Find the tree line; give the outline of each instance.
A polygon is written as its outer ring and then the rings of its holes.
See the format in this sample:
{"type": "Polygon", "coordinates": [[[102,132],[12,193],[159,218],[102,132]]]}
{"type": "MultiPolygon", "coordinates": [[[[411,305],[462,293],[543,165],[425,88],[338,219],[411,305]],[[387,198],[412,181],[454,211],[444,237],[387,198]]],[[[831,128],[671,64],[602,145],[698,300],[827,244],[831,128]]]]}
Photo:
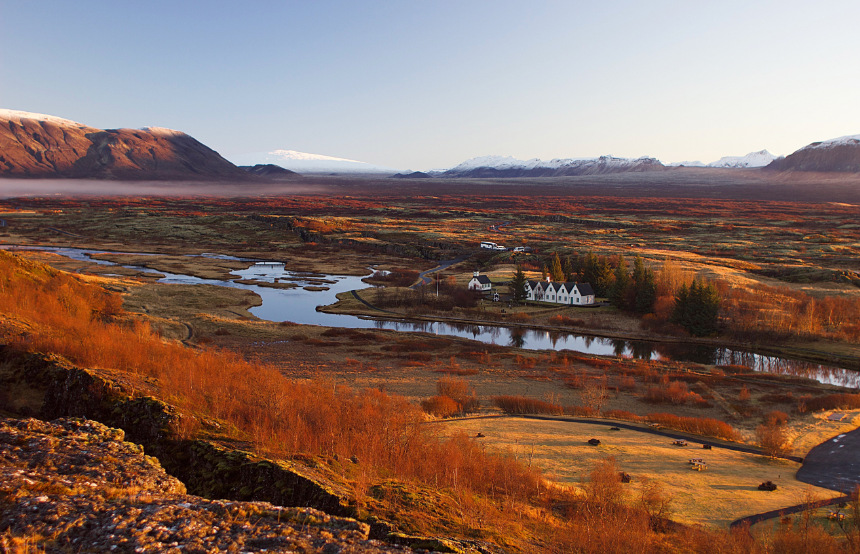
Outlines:
{"type": "MultiPolygon", "coordinates": [[[[611,257],[598,255],[591,252],[581,255],[565,256],[564,261],[556,251],[542,267],[542,277],[558,282],[576,281],[590,283],[597,297],[607,298],[612,305],[620,310],[643,317],[648,315],[651,322],[655,320],[672,323],[682,328],[694,336],[706,336],[715,334],[719,331],[720,296],[715,285],[695,279],[689,283],[673,274],[678,272],[671,264],[664,264],[660,276],[646,265],[640,255],[636,254],[631,269],[623,255],[611,257]]],[[[527,280],[522,268],[518,267],[511,284],[515,301],[520,302],[526,298],[525,285],[527,280]]]]}

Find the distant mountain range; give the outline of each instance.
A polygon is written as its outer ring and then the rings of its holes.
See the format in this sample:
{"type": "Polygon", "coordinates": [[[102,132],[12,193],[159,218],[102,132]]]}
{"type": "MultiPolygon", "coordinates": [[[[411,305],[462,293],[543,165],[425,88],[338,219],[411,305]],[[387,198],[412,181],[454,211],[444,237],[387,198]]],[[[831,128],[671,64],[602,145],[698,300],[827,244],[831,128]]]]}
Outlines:
{"type": "Polygon", "coordinates": [[[689,161],[673,163],[669,164],[670,167],[702,167],[725,168],[752,168],[765,167],[778,158],[766,150],[762,150],[757,152],[752,152],[744,156],[725,156],[714,162],[707,164],[697,161],[689,161]]]}
{"type": "Polygon", "coordinates": [[[445,171],[430,173],[445,177],[461,177],[482,178],[505,177],[533,177],[595,175],[611,173],[660,170],[665,168],[660,161],[650,157],[644,157],[633,159],[609,156],[581,159],[556,159],[545,161],[534,159],[524,161],[510,157],[486,156],[471,159],[445,171]]]}
{"type": "Polygon", "coordinates": [[[488,156],[473,158],[447,170],[398,173],[393,169],[360,161],[288,150],[279,150],[240,157],[241,168],[190,136],[179,131],[156,127],[137,129],[99,129],[55,116],[19,111],[0,109],[0,177],[84,178],[144,180],[281,180],[299,177],[295,172],[309,174],[388,174],[398,178],[459,178],[552,177],[671,170],[678,166],[693,167],[762,169],[775,171],[860,172],[860,135],[847,136],[809,144],[783,159],[763,150],[742,156],[729,156],[706,165],[700,162],[687,162],[665,165],[653,157],[625,158],[606,156],[591,158],[562,158],[545,161],[539,159],[521,160],[508,156],[488,156]]]}
{"type": "Polygon", "coordinates": [[[270,152],[256,153],[236,156],[235,160],[241,165],[271,164],[303,174],[393,174],[398,170],[349,159],[301,152],[293,150],[275,150],[270,152]]]}

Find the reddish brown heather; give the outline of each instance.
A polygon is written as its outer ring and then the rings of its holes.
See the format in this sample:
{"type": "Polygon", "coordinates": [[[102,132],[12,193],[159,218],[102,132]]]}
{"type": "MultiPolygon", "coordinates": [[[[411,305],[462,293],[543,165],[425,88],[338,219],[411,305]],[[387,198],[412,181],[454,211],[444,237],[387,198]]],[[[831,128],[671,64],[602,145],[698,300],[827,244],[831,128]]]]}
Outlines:
{"type": "MultiPolygon", "coordinates": [[[[464,437],[439,443],[424,431],[422,411],[401,397],[388,395],[374,389],[358,391],[324,382],[299,383],[288,380],[274,368],[249,362],[231,353],[210,349],[191,350],[178,343],[162,340],[146,323],[131,319],[121,308],[121,298],[73,275],[0,251],[0,315],[29,324],[29,332],[8,337],[9,344],[21,350],[58,353],[79,365],[123,370],[145,378],[153,378],[162,398],[189,412],[228,421],[256,443],[259,449],[274,455],[319,454],[357,457],[363,464],[407,478],[418,478],[444,486],[471,487],[477,492],[496,493],[501,486],[507,492],[529,496],[537,493],[541,482],[539,470],[525,467],[511,457],[490,455],[464,437]]],[[[446,391],[468,402],[468,394],[454,381],[447,383],[446,391]]]]}

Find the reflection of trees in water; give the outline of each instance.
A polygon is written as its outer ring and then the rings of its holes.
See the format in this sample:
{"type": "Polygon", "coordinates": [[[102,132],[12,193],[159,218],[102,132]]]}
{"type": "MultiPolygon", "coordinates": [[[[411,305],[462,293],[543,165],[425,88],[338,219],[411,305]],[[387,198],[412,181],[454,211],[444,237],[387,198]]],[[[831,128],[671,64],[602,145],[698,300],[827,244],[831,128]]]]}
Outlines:
{"type": "Polygon", "coordinates": [[[454,335],[466,337],[469,336],[476,340],[482,340],[485,336],[495,340],[501,333],[501,328],[495,327],[485,327],[480,325],[457,322],[452,322],[438,325],[438,334],[447,335],[454,335]]]}
{"type": "Polygon", "coordinates": [[[412,331],[425,332],[432,332],[432,328],[433,324],[429,322],[415,322],[411,323],[412,331]]]}
{"type": "Polygon", "coordinates": [[[634,358],[646,360],[651,360],[655,353],[654,345],[655,344],[641,341],[630,341],[629,347],[634,358]]]}
{"type": "Polygon", "coordinates": [[[510,331],[510,337],[509,346],[518,348],[522,348],[525,343],[525,330],[518,328],[511,328],[510,331]]]}
{"type": "Polygon", "coordinates": [[[717,365],[743,365],[759,372],[814,379],[820,382],[842,386],[856,388],[860,387],[860,374],[856,371],[809,362],[756,354],[751,352],[743,352],[735,351],[725,348],[718,348],[716,353],[717,365]]]}
{"type": "Polygon", "coordinates": [[[622,356],[626,353],[627,349],[627,341],[623,340],[615,339],[610,340],[612,347],[613,351],[616,356],[622,356]]]}
{"type": "Polygon", "coordinates": [[[442,335],[452,335],[475,339],[486,343],[503,344],[505,336],[509,346],[519,348],[568,348],[574,340],[581,340],[580,345],[569,349],[586,353],[593,353],[595,347],[611,347],[616,356],[630,355],[638,359],[649,360],[657,358],[667,360],[688,361],[708,365],[734,365],[745,366],[757,371],[782,375],[804,377],[841,386],[860,388],[860,372],[817,364],[704,345],[621,340],[574,334],[556,331],[533,331],[520,328],[511,328],[495,326],[483,326],[463,323],[397,322],[377,320],[372,324],[379,329],[387,329],[432,332],[442,335]]]}
{"type": "Polygon", "coordinates": [[[688,361],[707,365],[711,365],[717,363],[716,349],[712,346],[689,344],[667,343],[656,343],[654,348],[660,358],[669,360],[688,361]]]}
{"type": "Polygon", "coordinates": [[[503,327],[491,327],[493,326],[485,328],[486,331],[493,340],[493,342],[498,342],[498,340],[502,335],[503,327]]]}

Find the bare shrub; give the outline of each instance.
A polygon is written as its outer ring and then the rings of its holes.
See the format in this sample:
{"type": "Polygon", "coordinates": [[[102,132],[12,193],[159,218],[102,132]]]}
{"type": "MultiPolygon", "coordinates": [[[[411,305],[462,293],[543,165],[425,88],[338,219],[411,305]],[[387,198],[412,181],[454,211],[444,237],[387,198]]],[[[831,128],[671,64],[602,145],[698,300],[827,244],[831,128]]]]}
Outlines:
{"type": "Polygon", "coordinates": [[[508,319],[508,321],[516,323],[527,323],[532,320],[531,316],[527,313],[523,312],[519,312],[511,315],[508,319]]]}
{"type": "Polygon", "coordinates": [[[643,476],[638,500],[638,506],[646,512],[649,518],[652,528],[661,529],[664,527],[664,523],[671,515],[671,509],[672,497],[665,490],[660,482],[643,476]]]}
{"type": "Polygon", "coordinates": [[[838,409],[855,409],[860,408],[860,394],[842,393],[837,393],[818,397],[805,399],[805,411],[814,411],[838,409]]]}
{"type": "Polygon", "coordinates": [[[579,392],[582,403],[586,406],[594,410],[598,414],[608,399],[608,394],[607,379],[605,375],[600,377],[588,378],[583,379],[581,388],[579,392]]]}
{"type": "Polygon", "coordinates": [[[764,420],[766,424],[783,425],[788,422],[789,416],[784,412],[778,410],[774,410],[769,412],[764,416],[764,420]]]}
{"type": "Polygon", "coordinates": [[[517,396],[510,395],[506,396],[496,396],[491,399],[494,404],[507,414],[545,414],[560,415],[564,413],[564,408],[558,404],[522,396],[517,396]]]}
{"type": "Polygon", "coordinates": [[[604,416],[608,418],[625,420],[637,422],[642,420],[642,417],[633,413],[629,411],[621,410],[608,410],[604,412],[604,416]]]}
{"type": "Polygon", "coordinates": [[[791,452],[791,442],[789,438],[786,426],[775,421],[771,421],[760,425],[756,428],[756,437],[759,444],[765,453],[773,458],[784,456],[791,452]]]}
{"type": "MultiPolygon", "coordinates": [[[[689,402],[701,404],[706,402],[699,394],[689,390],[685,382],[675,380],[656,387],[649,387],[645,393],[644,400],[651,403],[669,403],[677,405],[685,404],[689,402]]],[[[663,378],[669,378],[664,375],[663,378]]]]}
{"type": "Polygon", "coordinates": [[[474,390],[468,382],[462,379],[451,377],[441,377],[437,382],[437,391],[440,396],[445,396],[454,400],[459,407],[459,413],[466,413],[475,410],[480,404],[477,398],[474,390]]]}
{"type": "Polygon", "coordinates": [[[646,416],[647,421],[679,430],[695,434],[715,437],[735,441],[740,441],[741,437],[739,432],[726,422],[710,418],[687,417],[664,413],[654,413],[646,416]]]}
{"type": "Polygon", "coordinates": [[[620,379],[618,387],[621,390],[629,392],[635,391],[637,387],[636,381],[633,376],[625,375],[620,379]]]}
{"type": "Polygon", "coordinates": [[[587,482],[583,484],[586,495],[586,501],[587,509],[593,514],[601,514],[610,513],[617,510],[624,501],[625,493],[623,485],[619,478],[619,470],[615,457],[609,457],[595,463],[587,482]]]}
{"type": "Polygon", "coordinates": [[[460,411],[460,406],[455,400],[447,396],[437,395],[421,402],[422,409],[426,412],[437,417],[450,417],[459,413],[460,411]]]}

